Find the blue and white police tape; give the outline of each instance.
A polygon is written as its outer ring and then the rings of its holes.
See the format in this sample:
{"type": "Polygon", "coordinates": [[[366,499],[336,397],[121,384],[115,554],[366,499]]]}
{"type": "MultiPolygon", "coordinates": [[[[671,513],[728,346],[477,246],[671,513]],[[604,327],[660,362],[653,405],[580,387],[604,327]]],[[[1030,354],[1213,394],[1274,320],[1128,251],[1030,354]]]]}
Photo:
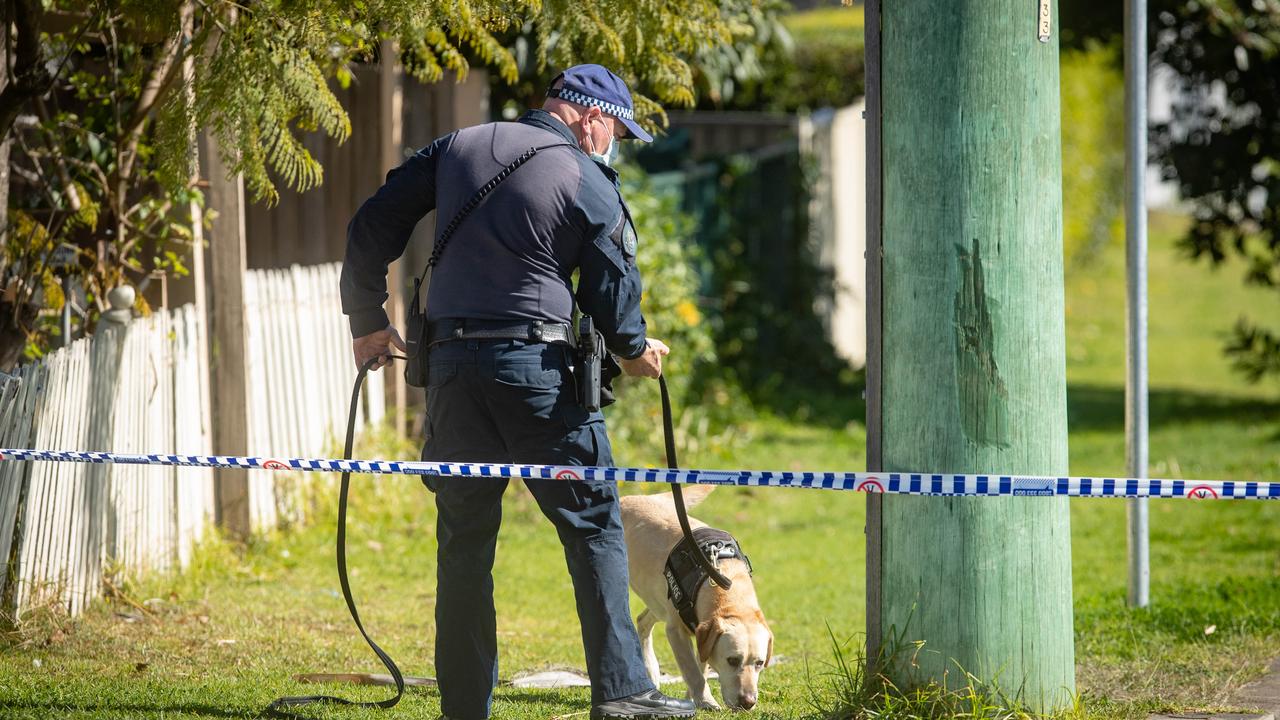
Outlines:
{"type": "Polygon", "coordinates": [[[1155,497],[1205,499],[1280,499],[1280,482],[1068,477],[985,474],[950,474],[867,472],[800,472],[733,470],[661,469],[408,461],[320,459],[293,458],[273,459],[256,457],[118,453],[0,448],[0,461],[32,461],[106,463],[266,470],[273,471],[348,472],[368,474],[433,475],[472,477],[527,478],[805,488],[925,496],[1155,497]]]}

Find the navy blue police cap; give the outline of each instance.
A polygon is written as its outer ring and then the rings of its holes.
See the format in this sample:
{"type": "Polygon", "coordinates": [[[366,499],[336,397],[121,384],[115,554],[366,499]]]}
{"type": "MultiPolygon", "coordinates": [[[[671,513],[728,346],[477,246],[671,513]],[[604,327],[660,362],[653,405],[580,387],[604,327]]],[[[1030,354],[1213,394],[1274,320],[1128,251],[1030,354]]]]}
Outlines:
{"type": "Polygon", "coordinates": [[[628,136],[646,142],[652,142],[652,136],[643,130],[636,121],[631,93],[623,80],[603,66],[596,64],[582,64],[567,69],[554,79],[546,95],[581,105],[598,107],[605,113],[618,119],[628,130],[628,136]],[[563,80],[559,88],[554,85],[563,80]]]}

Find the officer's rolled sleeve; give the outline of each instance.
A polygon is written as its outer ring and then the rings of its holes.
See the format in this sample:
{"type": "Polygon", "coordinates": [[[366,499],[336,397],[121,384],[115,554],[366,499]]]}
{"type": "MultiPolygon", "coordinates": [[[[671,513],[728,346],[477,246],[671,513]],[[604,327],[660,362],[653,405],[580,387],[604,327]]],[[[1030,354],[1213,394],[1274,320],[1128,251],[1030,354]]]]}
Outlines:
{"type": "Polygon", "coordinates": [[[446,136],[426,147],[389,172],[383,186],[360,207],[348,226],[348,240],[340,283],[343,312],[348,316],[353,337],[361,337],[385,328],[390,324],[383,306],[387,299],[386,275],[389,264],[402,255],[416,224],[436,206],[436,159],[452,136],[446,136]]]}
{"type": "Polygon", "coordinates": [[[640,306],[642,287],[639,270],[633,258],[627,258],[615,235],[620,231],[611,232],[606,230],[584,246],[580,264],[577,300],[582,311],[592,317],[596,327],[603,335],[608,349],[616,355],[628,359],[640,356],[646,349],[646,325],[640,306]]]}

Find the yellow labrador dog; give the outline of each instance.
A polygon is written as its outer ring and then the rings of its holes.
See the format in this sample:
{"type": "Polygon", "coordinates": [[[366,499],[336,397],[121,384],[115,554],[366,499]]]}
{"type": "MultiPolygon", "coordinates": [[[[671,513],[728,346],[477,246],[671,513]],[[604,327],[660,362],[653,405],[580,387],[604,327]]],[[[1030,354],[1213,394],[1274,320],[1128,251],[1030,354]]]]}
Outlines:
{"type": "MultiPolygon", "coordinates": [[[[708,580],[702,583],[692,601],[691,630],[670,598],[668,576],[663,572],[674,549],[683,539],[670,492],[666,494],[626,496],[621,499],[621,512],[629,558],[630,585],[647,606],[636,620],[648,673],[656,685],[661,675],[653,645],[653,627],[664,622],[666,634],[691,698],[703,709],[720,709],[710,693],[706,677],[708,664],[719,675],[723,702],[730,708],[748,710],[757,704],[759,676],[772,657],[773,637],[757,599],[747,561],[740,551],[721,550],[718,568],[733,584],[727,591],[708,580]]],[[[715,488],[708,486],[692,486],[683,490],[687,507],[699,503],[715,488]]],[[[690,516],[690,524],[697,537],[716,532],[690,516]]]]}

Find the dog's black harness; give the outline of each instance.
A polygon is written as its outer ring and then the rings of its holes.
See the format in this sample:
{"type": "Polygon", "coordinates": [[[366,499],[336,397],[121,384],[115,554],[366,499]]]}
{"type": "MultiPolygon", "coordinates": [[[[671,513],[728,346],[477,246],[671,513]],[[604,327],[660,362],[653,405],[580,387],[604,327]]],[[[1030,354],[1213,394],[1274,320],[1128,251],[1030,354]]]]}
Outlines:
{"type": "Polygon", "coordinates": [[[692,530],[692,537],[685,536],[670,552],[663,571],[668,587],[668,596],[685,624],[691,631],[695,631],[698,623],[695,606],[697,594],[709,576],[697,559],[701,553],[718,567],[720,560],[737,558],[746,563],[749,574],[753,572],[751,562],[733,536],[724,531],[707,527],[692,530]]]}

